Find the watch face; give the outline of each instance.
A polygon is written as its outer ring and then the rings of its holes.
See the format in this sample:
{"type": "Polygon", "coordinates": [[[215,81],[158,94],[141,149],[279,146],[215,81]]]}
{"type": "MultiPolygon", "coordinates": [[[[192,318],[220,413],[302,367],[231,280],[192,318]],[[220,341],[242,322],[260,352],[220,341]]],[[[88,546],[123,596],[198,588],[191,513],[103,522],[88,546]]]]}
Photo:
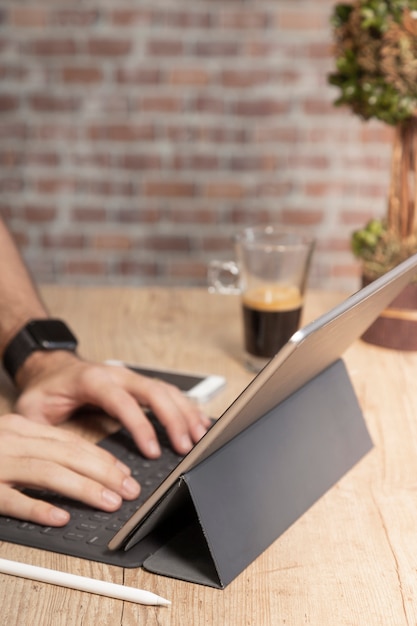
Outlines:
{"type": "Polygon", "coordinates": [[[77,345],[77,340],[65,323],[60,320],[52,319],[47,319],[43,320],[38,320],[30,322],[27,327],[30,333],[39,345],[45,350],[58,349],[75,349],[77,345]]]}

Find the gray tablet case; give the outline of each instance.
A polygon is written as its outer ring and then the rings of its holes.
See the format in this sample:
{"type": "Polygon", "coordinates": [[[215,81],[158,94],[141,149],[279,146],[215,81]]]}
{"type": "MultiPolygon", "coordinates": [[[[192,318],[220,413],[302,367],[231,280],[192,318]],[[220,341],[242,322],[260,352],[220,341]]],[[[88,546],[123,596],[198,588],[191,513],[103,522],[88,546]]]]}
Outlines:
{"type": "Polygon", "coordinates": [[[339,360],[211,456],[182,476],[170,493],[153,512],[148,520],[154,527],[168,523],[178,529],[167,543],[145,560],[144,567],[152,572],[220,588],[225,587],[309,508],[319,498],[371,449],[372,444],[343,362],[339,360]]]}

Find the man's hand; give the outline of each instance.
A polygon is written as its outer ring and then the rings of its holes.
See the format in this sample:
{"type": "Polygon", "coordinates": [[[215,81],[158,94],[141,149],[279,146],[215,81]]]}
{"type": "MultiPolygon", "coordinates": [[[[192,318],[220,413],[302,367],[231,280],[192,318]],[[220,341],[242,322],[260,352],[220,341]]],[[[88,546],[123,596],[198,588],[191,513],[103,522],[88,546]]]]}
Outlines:
{"type": "Polygon", "coordinates": [[[174,449],[181,454],[187,453],[192,447],[206,432],[210,424],[209,419],[175,387],[164,382],[137,374],[123,367],[88,363],[71,353],[61,351],[55,352],[37,352],[30,356],[18,372],[17,381],[21,393],[16,403],[15,410],[33,421],[55,425],[64,421],[77,409],[85,405],[93,405],[102,409],[111,416],[119,420],[131,433],[138,447],[144,455],[153,458],[160,456],[160,447],[154,430],[141,407],[149,408],[165,427],[174,449]]]}
{"type": "Polygon", "coordinates": [[[8,414],[0,417],[0,514],[10,516],[48,526],[63,526],[69,521],[68,512],[41,500],[31,498],[20,491],[22,487],[40,488],[49,490],[83,502],[95,508],[110,512],[119,509],[123,499],[133,500],[139,495],[140,487],[130,474],[130,469],[106,451],[90,443],[80,436],[63,429],[36,423],[16,414],[8,414]]]}

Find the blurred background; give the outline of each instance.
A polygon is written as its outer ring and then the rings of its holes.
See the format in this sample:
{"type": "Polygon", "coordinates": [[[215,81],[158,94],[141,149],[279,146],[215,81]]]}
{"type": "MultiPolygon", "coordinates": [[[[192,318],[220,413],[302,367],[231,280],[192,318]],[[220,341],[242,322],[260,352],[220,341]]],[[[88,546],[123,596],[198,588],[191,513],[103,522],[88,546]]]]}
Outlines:
{"type": "Polygon", "coordinates": [[[350,234],[371,218],[385,213],[392,139],[390,128],[379,122],[362,122],[348,110],[333,107],[337,92],[326,81],[334,66],[330,17],[335,3],[329,0],[72,0],[3,1],[0,5],[0,212],[10,228],[36,280],[40,283],[206,285],[206,263],[213,258],[226,259],[233,255],[232,236],[242,225],[278,223],[307,230],[318,237],[309,286],[351,291],[359,287],[359,267],[350,250],[350,234]]]}

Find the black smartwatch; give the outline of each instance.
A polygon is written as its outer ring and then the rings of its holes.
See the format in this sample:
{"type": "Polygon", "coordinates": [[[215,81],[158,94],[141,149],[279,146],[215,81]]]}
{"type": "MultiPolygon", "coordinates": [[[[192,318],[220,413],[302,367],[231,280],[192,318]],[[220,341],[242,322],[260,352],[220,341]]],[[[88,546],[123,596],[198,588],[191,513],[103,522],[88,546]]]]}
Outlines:
{"type": "Polygon", "coordinates": [[[76,338],[64,322],[58,319],[42,319],[29,321],[8,344],[5,349],[3,356],[3,366],[13,380],[18,370],[31,353],[37,351],[44,351],[65,350],[75,352],[78,343],[76,338]]]}

